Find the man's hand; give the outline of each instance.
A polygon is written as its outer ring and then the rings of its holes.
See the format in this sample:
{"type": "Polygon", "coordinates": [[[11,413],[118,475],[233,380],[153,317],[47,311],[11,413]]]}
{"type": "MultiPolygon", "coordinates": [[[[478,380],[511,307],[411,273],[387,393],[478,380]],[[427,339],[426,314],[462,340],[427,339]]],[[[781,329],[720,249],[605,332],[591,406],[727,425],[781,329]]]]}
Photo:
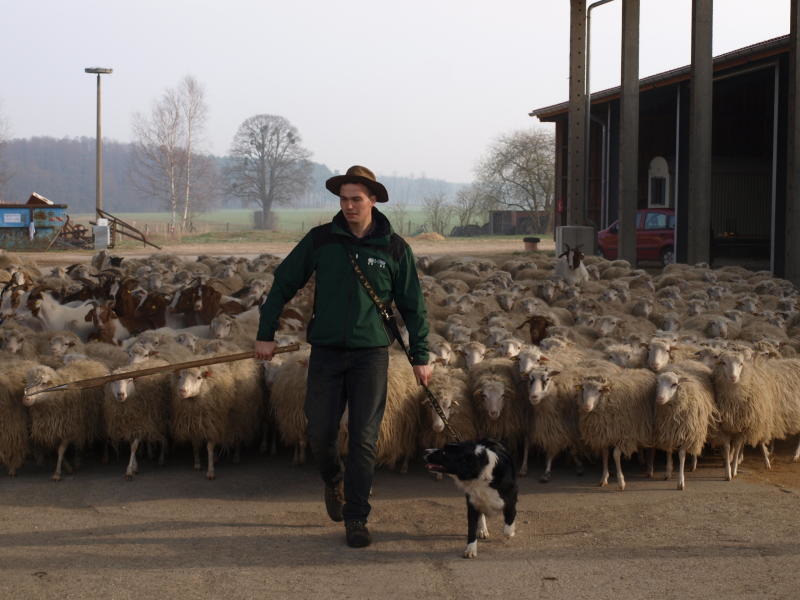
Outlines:
{"type": "Polygon", "coordinates": [[[432,370],[431,365],[413,365],[413,370],[418,382],[422,385],[427,386],[431,376],[432,370]]]}
{"type": "Polygon", "coordinates": [[[262,360],[271,361],[274,356],[277,345],[276,341],[256,341],[254,350],[255,352],[255,359],[262,360]]]}

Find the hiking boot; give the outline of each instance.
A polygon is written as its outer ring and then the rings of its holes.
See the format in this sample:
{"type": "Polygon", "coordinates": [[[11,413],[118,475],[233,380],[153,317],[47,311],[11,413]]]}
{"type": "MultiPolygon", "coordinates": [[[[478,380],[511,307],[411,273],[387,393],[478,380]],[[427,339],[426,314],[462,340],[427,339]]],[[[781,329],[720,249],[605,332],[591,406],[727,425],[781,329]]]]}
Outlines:
{"type": "Polygon", "coordinates": [[[344,499],[343,480],[331,485],[326,484],[324,496],[328,516],[335,522],[339,522],[343,521],[343,516],[342,512],[344,503],[344,499]]]}
{"type": "Polygon", "coordinates": [[[371,537],[365,521],[352,520],[352,521],[345,521],[346,533],[346,537],[347,545],[354,548],[360,548],[368,546],[371,544],[371,537]]]}

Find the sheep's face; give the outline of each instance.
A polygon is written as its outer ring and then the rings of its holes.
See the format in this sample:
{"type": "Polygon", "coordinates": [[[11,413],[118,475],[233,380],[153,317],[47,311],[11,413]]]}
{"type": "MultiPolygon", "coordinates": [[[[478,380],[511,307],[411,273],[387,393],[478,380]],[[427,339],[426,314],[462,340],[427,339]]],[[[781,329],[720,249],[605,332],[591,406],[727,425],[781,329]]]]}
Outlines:
{"type": "Polygon", "coordinates": [[[215,339],[224,339],[231,336],[233,321],[227,315],[219,315],[212,320],[210,324],[210,329],[215,339]]]}
{"type": "Polygon", "coordinates": [[[696,316],[704,312],[705,308],[705,303],[701,300],[690,300],[687,304],[687,316],[696,316]]]}
{"type": "MultiPolygon", "coordinates": [[[[449,420],[450,418],[453,407],[458,405],[458,401],[454,399],[455,393],[453,389],[445,389],[440,392],[438,399],[439,404],[446,418],[449,420]]],[[[433,407],[434,406],[430,406],[432,426],[433,431],[437,433],[443,432],[445,428],[444,422],[433,407]]]]}
{"type": "Polygon", "coordinates": [[[725,294],[725,288],[721,286],[710,286],[707,291],[709,298],[716,300],[721,300],[725,294]]]}
{"type": "Polygon", "coordinates": [[[556,350],[564,349],[568,347],[567,341],[559,337],[550,336],[542,340],[539,345],[540,349],[545,352],[550,352],[556,350]]]}
{"type": "Polygon", "coordinates": [[[134,378],[124,379],[111,382],[108,384],[112,395],[118,402],[124,402],[133,395],[135,389],[134,378]]]}
{"type": "Polygon", "coordinates": [[[488,334],[486,338],[486,346],[494,346],[500,343],[500,341],[510,336],[510,332],[503,327],[489,327],[488,334]]]}
{"type": "Polygon", "coordinates": [[[548,394],[551,386],[552,378],[559,374],[559,371],[553,371],[545,367],[534,367],[528,375],[529,379],[529,400],[532,405],[538,405],[548,394]]]}
{"type": "Polygon", "coordinates": [[[676,314],[672,313],[667,313],[664,317],[662,328],[665,331],[672,332],[677,332],[680,328],[680,322],[679,318],[676,314]]]}
{"type": "Polygon", "coordinates": [[[759,309],[757,300],[751,297],[746,297],[740,299],[737,303],[736,308],[744,312],[750,313],[752,314],[758,312],[759,309]]]}
{"type": "Polygon", "coordinates": [[[451,345],[445,341],[436,341],[431,344],[430,350],[431,354],[435,357],[433,361],[444,365],[448,365],[452,359],[452,355],[453,353],[451,345]]]}
{"type": "Polygon", "coordinates": [[[24,337],[22,334],[16,331],[10,331],[0,338],[0,345],[2,349],[10,353],[16,354],[21,352],[23,347],[24,337]]]}
{"type": "Polygon", "coordinates": [[[520,351],[517,357],[520,374],[524,376],[529,374],[533,368],[537,366],[543,355],[539,349],[535,347],[526,347],[520,351]]]}
{"type": "Polygon", "coordinates": [[[192,334],[184,332],[177,335],[175,338],[176,343],[184,346],[190,349],[192,352],[196,351],[197,341],[197,337],[192,334]]]}
{"type": "Polygon", "coordinates": [[[599,403],[604,393],[610,390],[609,385],[606,379],[586,378],[581,385],[581,394],[579,397],[579,404],[582,411],[588,413],[595,409],[599,403]]]}
{"type": "Polygon", "coordinates": [[[609,288],[604,291],[600,298],[601,302],[617,302],[620,298],[618,291],[614,289],[609,288]]]}
{"type": "Polygon", "coordinates": [[[744,362],[744,357],[737,353],[725,353],[720,356],[719,363],[722,369],[724,375],[730,383],[737,384],[740,380],[744,362]]]}
{"type": "Polygon", "coordinates": [[[505,387],[501,381],[488,380],[484,382],[481,388],[481,393],[483,398],[484,406],[490,419],[495,421],[500,417],[504,404],[504,397],[505,387]]]}
{"type": "Polygon", "coordinates": [[[631,364],[633,357],[633,349],[629,346],[611,346],[607,352],[609,361],[623,368],[627,367],[631,364]]]}
{"type": "Polygon", "coordinates": [[[497,296],[497,301],[499,306],[504,310],[509,312],[513,309],[515,301],[514,295],[510,293],[502,293],[497,296]]]}
{"type": "Polygon", "coordinates": [[[607,316],[604,316],[597,319],[595,323],[595,329],[603,336],[607,336],[611,334],[617,327],[619,323],[619,318],[607,316]]]}
{"type": "Polygon", "coordinates": [[[526,316],[531,316],[541,308],[541,303],[538,299],[532,298],[526,298],[520,302],[520,307],[526,316]]]}
{"type": "Polygon", "coordinates": [[[650,344],[648,354],[648,365],[651,370],[658,371],[664,368],[669,363],[670,359],[671,346],[668,342],[659,340],[653,340],[650,344]]]}
{"type": "Polygon", "coordinates": [[[727,339],[729,331],[727,322],[723,319],[715,318],[709,322],[708,327],[708,332],[710,337],[727,339]]]}
{"type": "Polygon", "coordinates": [[[62,357],[75,346],[75,341],[62,335],[57,335],[50,339],[49,348],[51,353],[55,356],[62,357]]]}
{"type": "Polygon", "coordinates": [[[459,298],[456,302],[455,306],[457,311],[461,314],[469,314],[473,309],[475,307],[476,301],[472,296],[468,295],[464,295],[459,298]]]}
{"type": "Polygon", "coordinates": [[[676,394],[681,380],[678,375],[672,372],[665,372],[658,375],[655,401],[657,405],[663,405],[669,402],[676,394]]]}
{"type": "Polygon", "coordinates": [[[484,359],[487,350],[483,343],[477,342],[471,342],[464,345],[461,349],[462,354],[464,355],[466,365],[468,369],[479,363],[484,359]]]}
{"type": "Polygon", "coordinates": [[[556,295],[556,287],[554,283],[550,282],[545,282],[537,285],[537,296],[545,301],[551,305],[556,295]]]}
{"type": "MultiPolygon", "coordinates": [[[[28,370],[25,375],[25,393],[34,393],[49,387],[53,386],[56,379],[55,371],[51,368],[43,365],[39,365],[28,370]]],[[[23,397],[23,405],[30,407],[37,401],[38,396],[26,396],[23,397]]]]}
{"type": "Polygon", "coordinates": [[[704,348],[695,353],[695,358],[701,362],[709,368],[713,368],[717,364],[719,355],[719,350],[712,348],[704,348]]]}
{"type": "Polygon", "coordinates": [[[154,351],[150,345],[141,342],[137,342],[128,349],[127,353],[130,358],[130,364],[135,364],[148,359],[154,351]]]}
{"type": "Polygon", "coordinates": [[[642,300],[637,302],[634,306],[632,311],[634,315],[639,317],[648,318],[652,312],[653,308],[652,302],[646,300],[642,300]]]}
{"type": "Polygon", "coordinates": [[[510,338],[501,341],[498,346],[498,351],[500,356],[508,358],[513,358],[518,356],[522,347],[522,342],[516,339],[510,338]]]}
{"type": "Polygon", "coordinates": [[[193,398],[197,396],[201,393],[204,380],[209,376],[209,371],[198,368],[193,368],[180,371],[176,384],[176,392],[179,398],[184,399],[193,398]]]}

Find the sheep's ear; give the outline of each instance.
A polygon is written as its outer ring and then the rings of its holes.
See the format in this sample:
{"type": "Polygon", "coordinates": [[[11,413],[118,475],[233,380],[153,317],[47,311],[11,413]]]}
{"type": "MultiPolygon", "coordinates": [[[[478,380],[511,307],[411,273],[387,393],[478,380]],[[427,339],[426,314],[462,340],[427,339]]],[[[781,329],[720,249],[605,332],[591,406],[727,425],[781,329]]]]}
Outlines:
{"type": "Polygon", "coordinates": [[[553,370],[555,371],[550,371],[549,374],[550,377],[554,377],[560,374],[561,371],[559,370],[553,370]]]}
{"type": "Polygon", "coordinates": [[[70,341],[65,344],[69,347],[72,347],[76,345],[75,341],[70,341]]]}
{"type": "Polygon", "coordinates": [[[204,378],[210,378],[212,375],[212,371],[209,369],[207,369],[201,372],[201,377],[204,378]]]}
{"type": "Polygon", "coordinates": [[[575,387],[575,391],[579,391],[579,392],[583,390],[583,385],[581,384],[576,384],[575,387]]]}
{"type": "Polygon", "coordinates": [[[682,383],[686,383],[690,382],[690,378],[686,377],[680,377],[678,380],[679,385],[680,384],[682,383]]]}
{"type": "Polygon", "coordinates": [[[611,389],[611,385],[607,383],[600,388],[600,392],[602,393],[606,393],[610,391],[611,389]]]}
{"type": "Polygon", "coordinates": [[[513,357],[510,359],[514,362],[519,362],[519,356],[517,355],[513,357]]]}
{"type": "Polygon", "coordinates": [[[649,348],[649,345],[645,342],[641,342],[639,343],[640,347],[645,348],[649,348]]]}
{"type": "Polygon", "coordinates": [[[543,364],[549,362],[549,358],[545,356],[540,356],[537,362],[543,364]]]}
{"type": "Polygon", "coordinates": [[[93,315],[95,310],[94,308],[87,312],[87,313],[84,318],[84,322],[89,322],[93,320],[93,315]]]}

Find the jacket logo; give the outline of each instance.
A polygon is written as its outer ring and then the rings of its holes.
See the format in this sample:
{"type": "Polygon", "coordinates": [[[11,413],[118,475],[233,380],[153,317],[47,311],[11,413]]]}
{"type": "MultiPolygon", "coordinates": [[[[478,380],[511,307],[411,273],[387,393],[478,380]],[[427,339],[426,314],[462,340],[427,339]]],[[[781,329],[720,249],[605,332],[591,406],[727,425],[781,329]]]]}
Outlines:
{"type": "Polygon", "coordinates": [[[382,269],[386,267],[386,263],[384,260],[376,258],[370,257],[367,261],[368,266],[377,266],[382,269]]]}

